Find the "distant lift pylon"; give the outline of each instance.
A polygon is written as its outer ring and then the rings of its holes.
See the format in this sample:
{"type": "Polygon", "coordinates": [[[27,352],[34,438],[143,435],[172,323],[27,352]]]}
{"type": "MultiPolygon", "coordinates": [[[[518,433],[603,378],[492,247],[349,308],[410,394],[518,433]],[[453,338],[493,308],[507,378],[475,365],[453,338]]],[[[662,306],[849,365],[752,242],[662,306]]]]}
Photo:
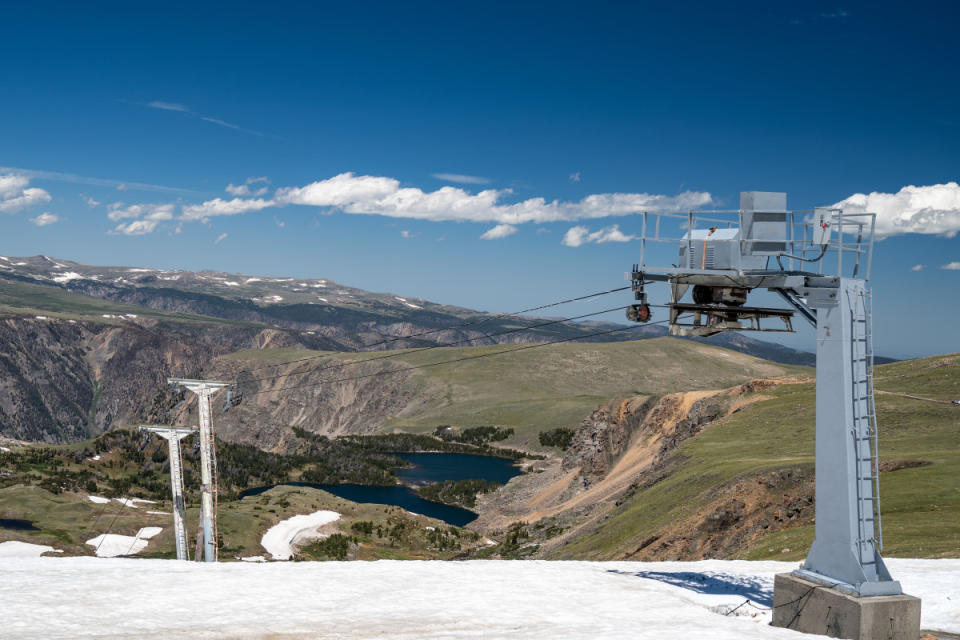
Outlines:
{"type": "Polygon", "coordinates": [[[140,431],[155,433],[167,441],[169,449],[169,461],[171,480],[174,532],[177,560],[188,560],[187,535],[185,525],[185,513],[183,491],[183,481],[182,460],[180,440],[190,435],[197,433],[197,428],[177,427],[162,425],[140,425],[140,431]]]}
{"type": "Polygon", "coordinates": [[[882,558],[882,528],[879,498],[876,409],[874,402],[870,293],[867,287],[871,268],[875,215],[824,208],[807,211],[788,211],[784,193],[741,192],[740,210],[642,214],[641,259],[630,274],[637,302],[626,313],[630,320],[644,322],[651,318],[645,285],[658,281],[670,285],[670,334],[685,336],[707,336],[726,331],[793,331],[792,318],[798,314],[816,327],[816,538],[798,575],[862,596],[902,594],[901,585],[892,578],[882,558]],[[668,268],[644,265],[648,242],[671,242],[679,247],[677,264],[668,268]],[[790,305],[786,308],[746,307],[747,295],[758,289],[771,290],[790,305]],[[669,237],[671,228],[683,235],[669,237]],[[693,302],[683,301],[689,290],[693,302]]]}

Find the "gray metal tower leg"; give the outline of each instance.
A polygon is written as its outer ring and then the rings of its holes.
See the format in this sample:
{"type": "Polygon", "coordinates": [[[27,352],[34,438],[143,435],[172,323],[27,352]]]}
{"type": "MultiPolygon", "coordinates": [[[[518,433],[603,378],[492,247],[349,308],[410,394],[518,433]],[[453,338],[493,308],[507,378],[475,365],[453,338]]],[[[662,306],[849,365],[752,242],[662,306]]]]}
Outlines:
{"type": "Polygon", "coordinates": [[[863,280],[839,279],[838,287],[810,289],[806,291],[809,306],[817,310],[816,432],[816,539],[799,574],[821,582],[836,583],[862,596],[902,594],[900,583],[892,579],[879,553],[879,510],[876,492],[875,428],[872,397],[872,366],[869,342],[869,312],[863,280]]]}
{"type": "Polygon", "coordinates": [[[174,533],[178,560],[187,560],[187,545],[185,525],[185,516],[183,490],[183,479],[181,463],[180,440],[187,434],[179,434],[173,433],[167,437],[169,444],[169,454],[173,507],[174,533]]]}
{"type": "Polygon", "coordinates": [[[213,441],[209,404],[210,390],[204,388],[197,392],[198,397],[200,430],[201,476],[201,503],[204,538],[204,562],[216,562],[216,545],[213,522],[214,518],[212,457],[213,441]]]}

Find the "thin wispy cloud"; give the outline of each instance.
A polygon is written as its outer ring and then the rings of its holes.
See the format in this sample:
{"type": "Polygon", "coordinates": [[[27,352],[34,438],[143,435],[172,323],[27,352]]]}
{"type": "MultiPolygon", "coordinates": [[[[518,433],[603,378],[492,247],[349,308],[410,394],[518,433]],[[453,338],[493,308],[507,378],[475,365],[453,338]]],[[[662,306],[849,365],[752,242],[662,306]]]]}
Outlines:
{"type": "Polygon", "coordinates": [[[114,188],[121,190],[132,190],[161,192],[181,194],[197,194],[198,192],[186,189],[159,185],[109,179],[87,177],[75,174],[9,167],[0,167],[0,172],[9,172],[26,178],[48,180],[62,182],[114,188]]]}
{"type": "Polygon", "coordinates": [[[413,232],[409,230],[401,230],[400,235],[405,239],[411,239],[420,234],[413,232]]]}
{"type": "Polygon", "coordinates": [[[190,112],[190,109],[184,105],[180,104],[161,101],[150,101],[146,106],[157,109],[181,112],[190,112]]]}
{"type": "Polygon", "coordinates": [[[578,171],[573,173],[569,175],[569,179],[571,182],[578,183],[581,181],[581,172],[578,171]]]}
{"type": "Polygon", "coordinates": [[[264,137],[263,133],[258,131],[242,127],[233,123],[218,118],[210,117],[194,111],[188,106],[180,103],[170,102],[159,100],[155,100],[145,103],[134,103],[141,104],[149,108],[186,114],[201,120],[207,122],[259,137],[264,137]]]}
{"type": "Polygon", "coordinates": [[[435,173],[431,176],[437,179],[449,182],[467,184],[487,184],[491,182],[489,178],[478,176],[449,173],[435,173]]]}
{"type": "Polygon", "coordinates": [[[912,267],[911,266],[911,271],[916,272],[922,271],[925,267],[925,265],[921,264],[917,264],[912,267]]]}
{"type": "Polygon", "coordinates": [[[224,232],[219,235],[214,242],[215,246],[221,243],[222,241],[228,237],[228,233],[224,232]]]}

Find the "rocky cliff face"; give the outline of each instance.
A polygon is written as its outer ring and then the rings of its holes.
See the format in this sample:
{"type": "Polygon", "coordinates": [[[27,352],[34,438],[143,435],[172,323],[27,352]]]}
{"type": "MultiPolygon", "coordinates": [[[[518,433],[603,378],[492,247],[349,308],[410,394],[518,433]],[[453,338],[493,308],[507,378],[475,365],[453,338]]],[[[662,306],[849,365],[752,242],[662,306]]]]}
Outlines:
{"type": "Polygon", "coordinates": [[[52,443],[70,442],[99,434],[119,424],[161,420],[170,416],[166,377],[198,377],[213,356],[238,349],[255,348],[268,341],[281,346],[296,346],[289,340],[289,334],[254,328],[227,328],[215,325],[168,325],[153,322],[113,324],[40,318],[11,317],[0,320],[0,434],[11,438],[52,443]]]}

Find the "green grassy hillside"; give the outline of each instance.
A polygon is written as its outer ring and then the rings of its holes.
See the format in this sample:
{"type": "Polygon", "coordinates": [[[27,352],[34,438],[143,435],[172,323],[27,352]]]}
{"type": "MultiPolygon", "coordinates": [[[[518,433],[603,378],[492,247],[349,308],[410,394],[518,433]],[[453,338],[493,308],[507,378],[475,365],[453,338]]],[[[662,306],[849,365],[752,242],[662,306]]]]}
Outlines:
{"type": "MultiPolygon", "coordinates": [[[[477,426],[496,425],[513,428],[517,432],[508,444],[538,448],[537,433],[557,427],[575,427],[597,406],[616,396],[653,395],[684,390],[721,389],[759,377],[811,374],[809,369],[777,364],[724,349],[672,338],[660,338],[616,343],[565,343],[416,370],[412,383],[420,386],[419,395],[424,398],[388,421],[384,428],[418,432],[432,431],[437,425],[477,426]]],[[[395,367],[416,366],[497,353],[515,347],[496,345],[479,347],[439,348],[419,352],[403,351],[381,363],[395,367]]],[[[229,359],[268,363],[281,363],[325,353],[288,349],[244,351],[230,355],[229,359]]],[[[330,354],[340,362],[382,357],[383,353],[330,354]]],[[[329,370],[325,377],[334,380],[355,375],[350,366],[329,370]]],[[[317,367],[334,367],[335,360],[317,360],[317,367]]]]}
{"type": "MultiPolygon", "coordinates": [[[[893,363],[876,368],[877,391],[899,392],[939,400],[944,403],[927,402],[881,393],[877,394],[881,464],[890,467],[904,461],[920,461],[931,464],[881,473],[880,487],[886,555],[901,557],[955,557],[960,555],[960,406],[945,403],[960,397],[960,354],[893,363]]],[[[569,557],[619,558],[699,511],[716,496],[716,489],[778,469],[796,469],[811,474],[814,461],[814,384],[808,383],[782,386],[762,393],[762,399],[710,427],[685,443],[678,452],[682,461],[668,477],[628,498],[595,532],[572,541],[558,555],[569,557]]],[[[802,560],[813,539],[812,509],[810,515],[788,529],[753,540],[736,555],[752,559],[802,560]]]]}

